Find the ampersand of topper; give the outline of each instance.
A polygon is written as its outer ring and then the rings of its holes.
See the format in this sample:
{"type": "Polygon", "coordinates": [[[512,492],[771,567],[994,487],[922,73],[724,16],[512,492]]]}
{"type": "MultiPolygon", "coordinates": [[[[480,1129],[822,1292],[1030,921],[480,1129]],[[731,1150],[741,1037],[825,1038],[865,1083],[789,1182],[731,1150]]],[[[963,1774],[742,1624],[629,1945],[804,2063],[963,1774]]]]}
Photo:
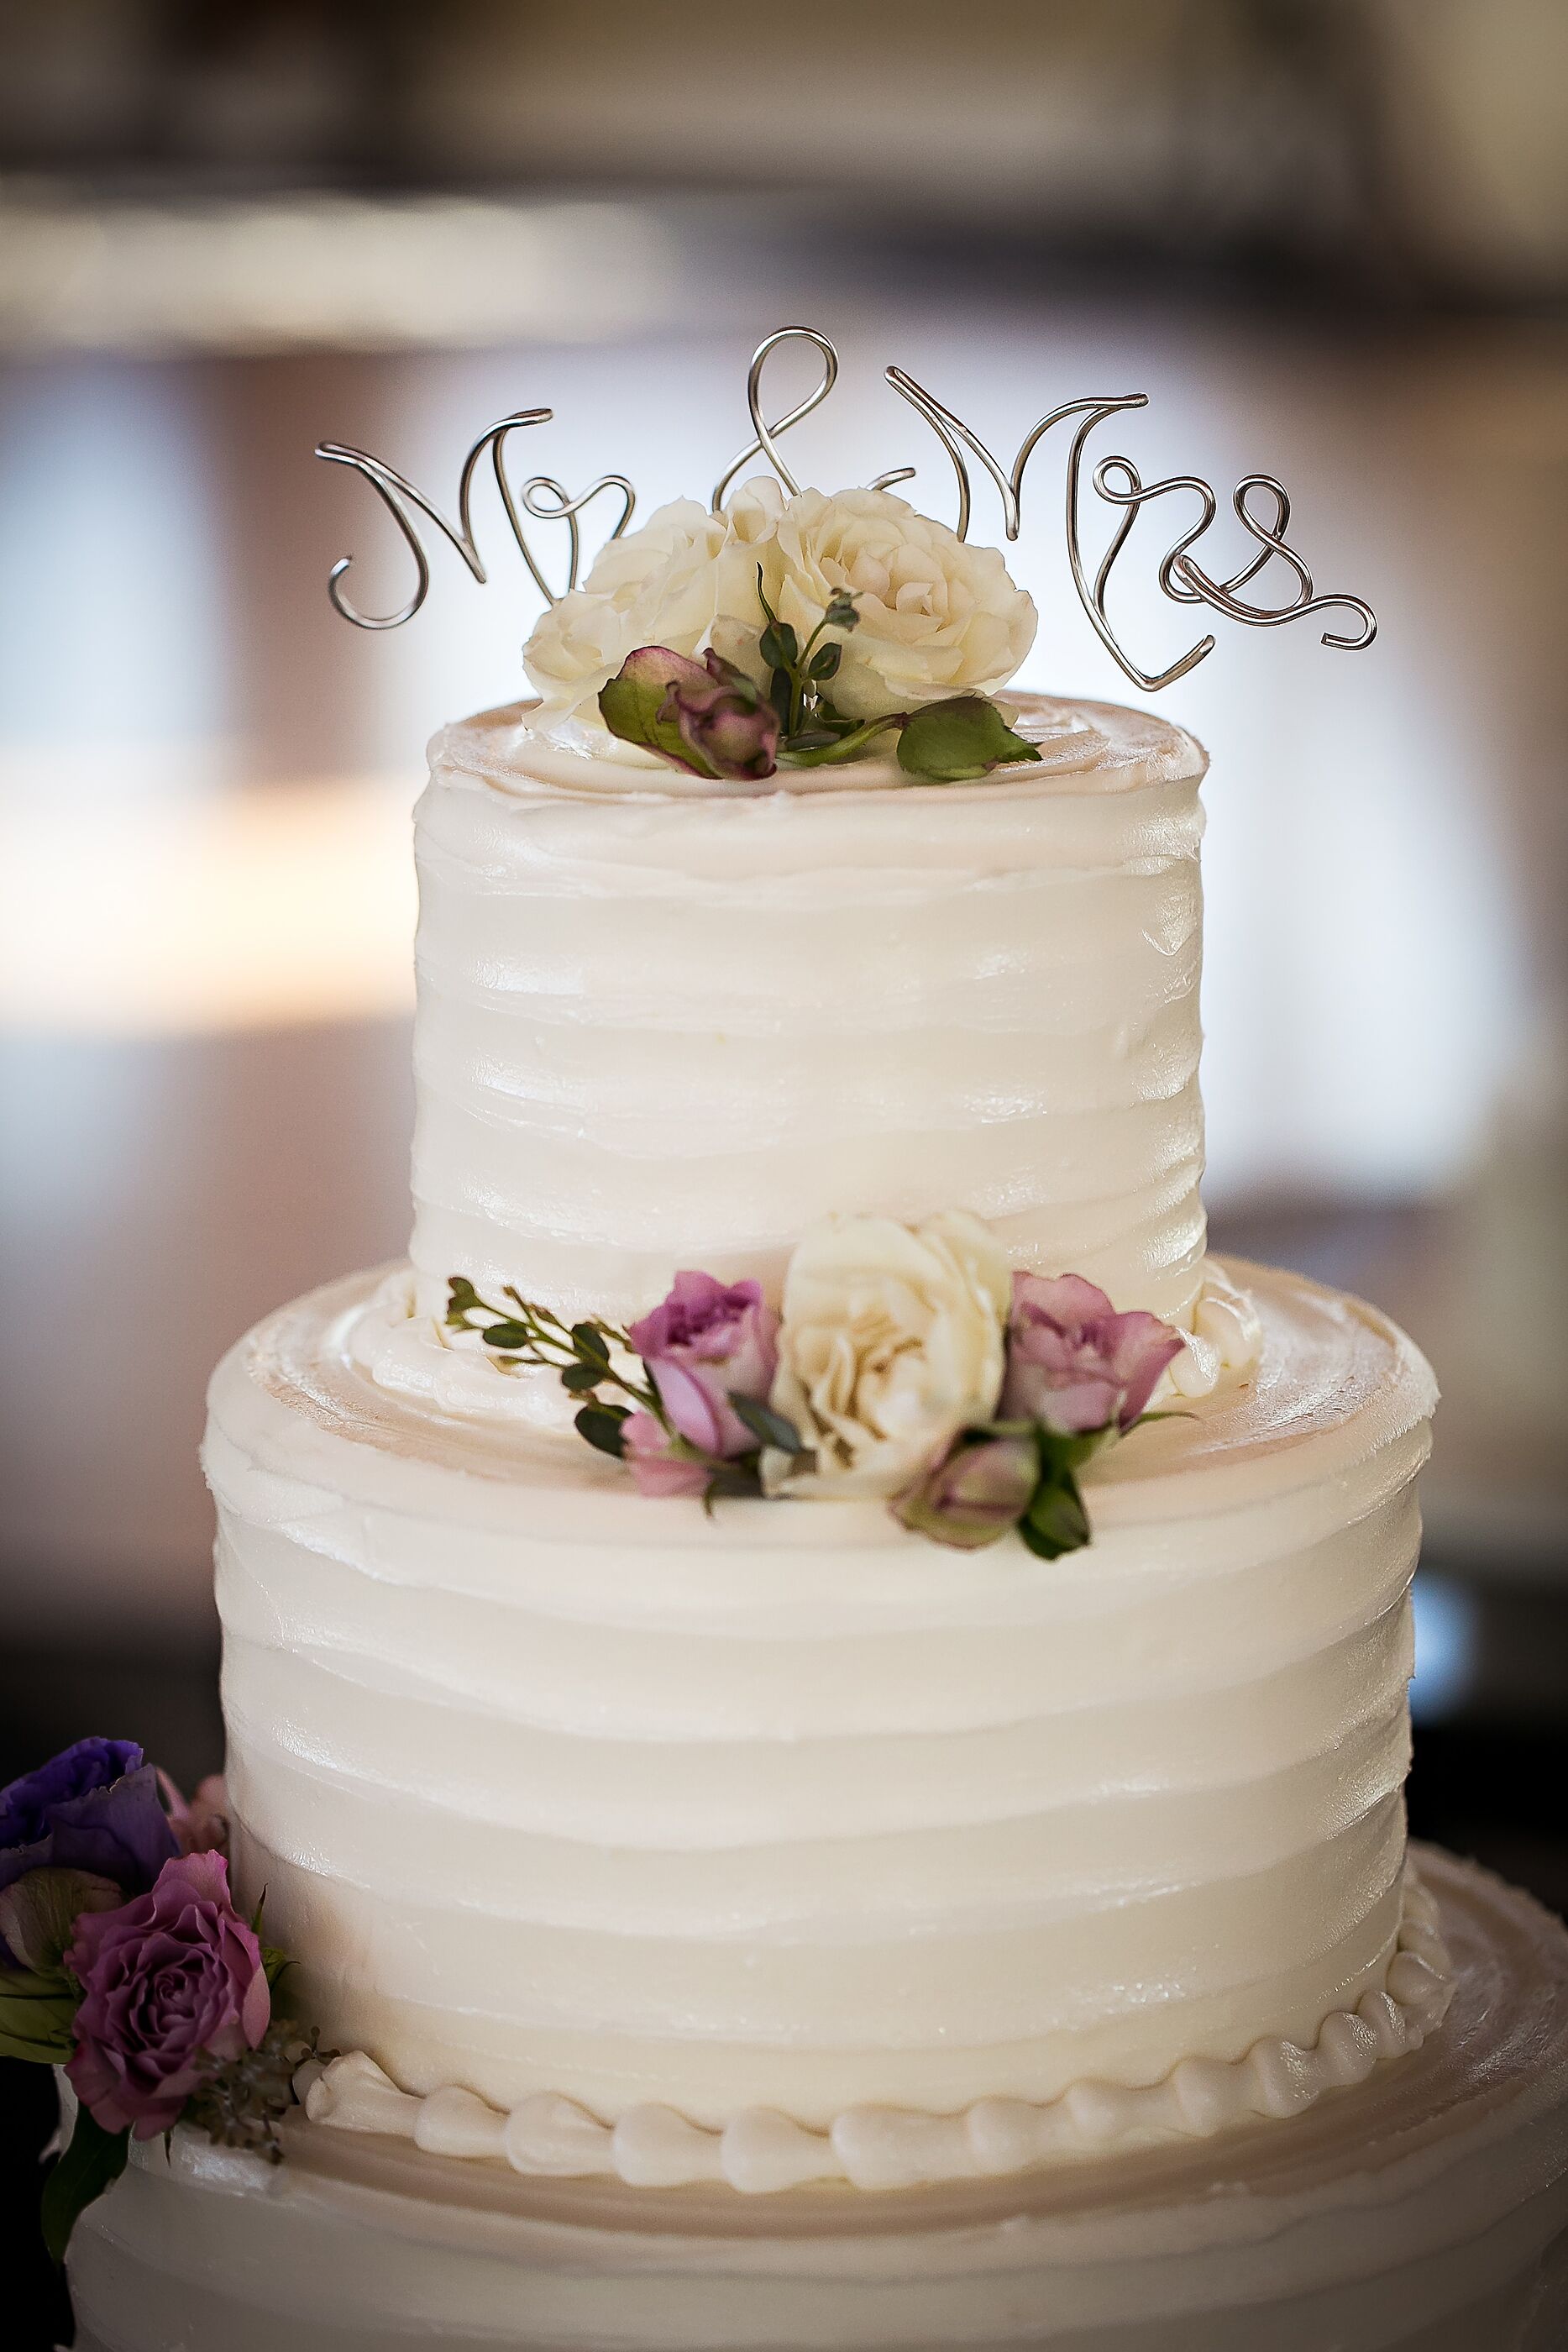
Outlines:
{"type": "MultiPolygon", "coordinates": [[[[1093,493],[1118,514],[1108,545],[1091,580],[1083,550],[1084,462],[1088,436],[1111,416],[1148,406],[1145,394],[1094,396],[1065,402],[1046,413],[1027,433],[1007,469],[968,425],[900,367],[889,366],[885,380],[929,425],[953,466],[957,491],[956,535],[967,539],[974,506],[968,458],[977,459],[996,486],[1007,540],[1020,537],[1026,473],[1040,442],[1059,425],[1078,419],[1066,450],[1063,478],[1066,550],[1075,590],[1100,640],[1131,681],[1147,692],[1160,691],[1194,669],[1215,647],[1209,633],[1158,673],[1143,670],[1124,648],[1111,624],[1106,606],[1111,578],[1141,509],[1157,500],[1185,492],[1197,499],[1197,517],[1167,548],[1157,567],[1158,587],[1174,604],[1203,606],[1245,626],[1275,627],[1310,614],[1338,611],[1355,616],[1355,627],[1322,632],[1323,646],[1358,651],[1373,644],[1378,625],[1369,604],[1350,593],[1319,593],[1307,563],[1287,541],[1291,509],[1285,488],[1271,474],[1248,473],[1232,491],[1231,509],[1258,551],[1227,578],[1215,577],[1193,553],[1217,518],[1217,495],[1202,477],[1182,474],[1146,483],[1131,458],[1116,453],[1098,460],[1088,480],[1093,493]],[[1286,564],[1296,584],[1290,602],[1272,606],[1245,600],[1240,593],[1275,559],[1286,564]],[[1254,509],[1257,496],[1271,500],[1271,516],[1254,509]]],[[[362,628],[380,630],[400,625],[420,609],[429,591],[430,570],[416,516],[437,527],[481,585],[488,579],[471,526],[471,498],[475,468],[488,449],[503,509],[529,573],[549,604],[579,584],[582,553],[580,516],[605,492],[620,493],[621,509],[608,538],[620,538],[631,522],[636,494],[624,474],[606,474],[574,497],[550,476],[535,475],[515,494],[505,468],[505,444],[515,431],[550,421],[550,409],[517,410],[489,426],[468,452],[460,477],[455,525],[411,482],[380,459],[336,442],[320,444],[316,455],[360,472],[386,504],[415,561],[416,590],[404,606],[384,616],[365,615],[350,604],[340,584],[352,559],[340,558],[329,576],[329,593],[338,613],[362,628]],[[530,545],[522,516],[567,528],[566,589],[553,588],[530,545]]],[[[800,487],[777,446],[781,436],[821,407],[837,383],[840,358],[830,338],[814,328],[789,326],[764,338],[752,357],[746,387],[753,436],[714,486],[712,509],[719,514],[735,478],[754,457],[767,461],[789,496],[800,487]],[[818,383],[786,413],[769,422],[762,404],[762,378],[771,353],[789,343],[809,344],[822,362],[818,383]]],[[[883,490],[915,477],[915,467],[902,467],[879,475],[872,487],[883,490]]]]}

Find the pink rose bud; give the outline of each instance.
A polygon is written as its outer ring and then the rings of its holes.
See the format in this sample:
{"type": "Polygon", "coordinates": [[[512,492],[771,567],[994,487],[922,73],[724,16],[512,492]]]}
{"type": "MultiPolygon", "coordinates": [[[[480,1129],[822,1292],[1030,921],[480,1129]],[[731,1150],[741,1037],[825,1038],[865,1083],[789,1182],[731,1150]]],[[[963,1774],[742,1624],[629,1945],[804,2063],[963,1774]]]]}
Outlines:
{"type": "Polygon", "coordinates": [[[728,1402],[732,1395],[766,1403],[774,1378],[778,1317],[765,1303],[759,1283],[747,1279],[727,1286],[704,1272],[682,1271],[663,1303],[629,1328],[630,1343],[647,1366],[664,1408],[677,1433],[703,1453],[728,1459],[748,1452],[758,1443],[728,1402]]]}
{"type": "Polygon", "coordinates": [[[622,1426],[622,1457],[631,1469],[640,1495],[655,1498],[702,1496],[712,1475],[704,1464],[674,1454],[670,1434],[653,1413],[642,1411],[632,1413],[622,1426]]]}
{"type": "Polygon", "coordinates": [[[662,724],[674,724],[698,773],[733,781],[758,781],[775,773],[780,727],[777,713],[745,675],[710,650],[696,680],[684,673],[672,677],[659,716],[662,724]]]}
{"type": "Polygon", "coordinates": [[[148,2139],[173,2126],[210,2061],[229,2061],[260,2043],[270,2019],[270,1996],[256,1936],[234,1910],[223,1857],[208,1851],[165,1862],[152,1892],[113,1911],[82,1914],[66,1960],[84,1989],[73,2028],[77,2045],[66,2070],[78,2095],[102,2129],[148,2139]]]}
{"type": "Polygon", "coordinates": [[[1140,1417],[1166,1366],[1186,1345],[1182,1335],[1147,1311],[1116,1313],[1108,1296],[1082,1276],[1071,1274],[1052,1278],[1015,1271],[1001,1417],[1034,1420],[1062,1434],[1082,1434],[1116,1424],[1124,1432],[1140,1417]]]}
{"type": "Polygon", "coordinates": [[[944,1544],[962,1549],[980,1549],[996,1541],[1015,1526],[1029,1507],[1041,1471],[1034,1437],[1017,1434],[963,1443],[894,1506],[894,1514],[906,1528],[944,1544]]]}
{"type": "Polygon", "coordinates": [[[778,715],[747,674],[711,650],[701,662],[661,646],[636,648],[598,696],[601,717],[612,734],[653,751],[679,770],[706,779],[758,782],[774,773],[780,730],[778,715]]]}

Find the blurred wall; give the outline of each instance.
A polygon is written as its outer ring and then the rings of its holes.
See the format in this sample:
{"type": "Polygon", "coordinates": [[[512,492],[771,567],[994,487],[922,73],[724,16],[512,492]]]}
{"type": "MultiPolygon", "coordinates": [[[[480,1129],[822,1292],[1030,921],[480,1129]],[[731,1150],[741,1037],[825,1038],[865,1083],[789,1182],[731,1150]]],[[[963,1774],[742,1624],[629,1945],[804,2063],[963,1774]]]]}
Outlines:
{"type": "MultiPolygon", "coordinates": [[[[880,379],[897,359],[1005,446],[1057,399],[1142,385],[1152,406],[1114,440],[1155,472],[1280,470],[1321,583],[1369,593],[1384,626],[1370,656],[1325,654],[1309,628],[1236,632],[1162,706],[1210,744],[1206,1084],[1221,1234],[1374,1293],[1434,1349],[1448,1395],[1431,1495],[1437,1542],[1485,1570],[1562,1552],[1561,1343],[1568,1291],[1560,1207],[1568,1164],[1564,598],[1568,586],[1568,9],[1529,0],[1102,0],[1102,5],[803,0],[789,13],[697,0],[580,7],[409,0],[12,0],[0,17],[0,1178],[6,1518],[0,1552],[17,1612],[41,1629],[203,1622],[209,1518],[193,1457],[207,1368],[245,1323],[295,1289],[401,1248],[407,1221],[408,808],[434,724],[515,692],[532,601],[483,500],[489,589],[438,552],[431,605],[407,632],[360,637],[328,614],[327,566],[350,548],[366,602],[406,594],[407,556],[361,485],[309,457],[322,435],[376,449],[449,505],[463,449],[490,417],[542,400],[556,409],[540,462],[573,482],[624,464],[650,506],[706,486],[745,434],[744,365],[759,333],[802,316],[835,334],[845,366],[832,405],[792,440],[807,474],[852,480],[918,458],[918,501],[949,513],[946,463],[880,379]]],[[[1113,698],[1130,692],[1079,613],[1062,560],[1054,482],[1044,474],[1014,563],[1043,614],[1026,683],[1113,698]]],[[[1122,616],[1151,660],[1187,640],[1152,587],[1148,524],[1118,574],[1122,616]]]]}
{"type": "Polygon", "coordinates": [[[0,172],[220,188],[270,180],[362,187],[572,184],[770,192],[769,232],[780,241],[826,246],[848,235],[947,233],[1201,264],[1253,261],[1322,273],[1385,294],[1541,299],[1568,281],[1568,143],[1562,135],[1568,17],[1558,0],[799,0],[787,11],[727,0],[598,0],[591,9],[499,0],[254,0],[241,10],[185,0],[12,0],[0,23],[0,172]]]}

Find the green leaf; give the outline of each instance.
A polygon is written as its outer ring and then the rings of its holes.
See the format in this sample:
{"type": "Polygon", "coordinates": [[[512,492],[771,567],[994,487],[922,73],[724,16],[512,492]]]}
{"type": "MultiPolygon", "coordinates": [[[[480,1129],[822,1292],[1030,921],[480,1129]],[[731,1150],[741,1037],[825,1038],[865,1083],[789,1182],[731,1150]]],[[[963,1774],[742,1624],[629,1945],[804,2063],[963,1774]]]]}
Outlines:
{"type": "Polygon", "coordinates": [[[55,2164],[46,2182],[41,2201],[42,2229],[47,2250],[57,2266],[62,2266],[72,2231],[78,2215],[110,2186],[126,2166],[129,2132],[110,2133],[98,2124],[84,2103],[78,2105],[70,2145],[55,2164]]]}
{"type": "Polygon", "coordinates": [[[798,738],[780,747],[779,757],[781,765],[809,767],[846,762],[862,755],[881,733],[904,724],[903,714],[893,714],[868,720],[832,739],[826,746],[797,748],[798,738]]]}
{"type": "Polygon", "coordinates": [[[789,671],[781,667],[775,667],[771,674],[768,698],[782,730],[789,730],[793,708],[794,686],[789,671]]]}
{"type": "Polygon", "coordinates": [[[623,1424],[630,1416],[625,1408],[608,1406],[596,1402],[581,1409],[575,1416],[575,1425],[579,1433],[592,1447],[616,1459],[623,1458],[623,1424]]]}
{"type": "Polygon", "coordinates": [[[1018,1528],[1020,1536],[1031,1552],[1051,1560],[1088,1544],[1092,1538],[1087,1512],[1074,1475],[1068,1469],[1043,1476],[1018,1528]]]}
{"type": "Polygon", "coordinates": [[[900,736],[897,757],[904,771],[922,781],[946,782],[973,780],[1006,762],[1040,761],[1039,749],[1010,730],[998,707],[987,697],[971,694],[928,705],[910,715],[900,736]]]}
{"type": "Polygon", "coordinates": [[[600,1328],[591,1322],[579,1322],[571,1327],[570,1339],[581,1356],[593,1358],[603,1364],[609,1361],[608,1344],[600,1328]]]}
{"type": "Polygon", "coordinates": [[[731,1392],[728,1397],[729,1403],[745,1428],[764,1445],[795,1455],[800,1451],[801,1442],[797,1429],[786,1417],[775,1412],[766,1402],[731,1392]]]}
{"type": "Polygon", "coordinates": [[[467,1316],[478,1307],[477,1294],[471,1278],[456,1276],[449,1277],[449,1298],[445,1318],[446,1324],[453,1328],[465,1328],[467,1316]]]}
{"type": "Polygon", "coordinates": [[[580,1364],[568,1365],[560,1373],[562,1387],[570,1394],[582,1394],[594,1389],[606,1375],[603,1364],[580,1364]]]}
{"type": "Polygon", "coordinates": [[[760,1482],[755,1465],[748,1456],[736,1461],[727,1461],[716,1466],[702,1497],[705,1514],[712,1517],[714,1505],[717,1500],[756,1497],[760,1490],[760,1482]]]}
{"type": "Polygon", "coordinates": [[[489,1347],[500,1349],[517,1349],[526,1345],[529,1336],[527,1327],[517,1320],[500,1320],[486,1327],[482,1334],[484,1344],[489,1347]]]}
{"type": "MultiPolygon", "coordinates": [[[[25,1872],[0,1891],[0,1947],[19,1968],[48,1978],[57,1973],[65,1953],[75,1940],[77,1920],[85,1913],[115,1910],[125,1903],[125,1892],[111,1880],[93,1872],[47,1865],[25,1872]]],[[[0,1963],[0,1999],[3,1995],[11,1972],[0,1963]]]]}
{"type": "Polygon", "coordinates": [[[72,2028],[81,1992],[62,1968],[43,1971],[7,1968],[0,1971],[0,2055],[45,2063],[59,2063],[70,2056],[73,2045],[72,2028]]]}
{"type": "Polygon", "coordinates": [[[792,669],[800,660],[800,647],[797,633],[790,624],[770,621],[759,638],[759,652],[761,659],[771,669],[792,669]]]}
{"type": "Polygon", "coordinates": [[[279,1948],[263,1944],[261,1948],[261,1959],[269,1991],[276,1990],[280,1980],[292,1963],[288,1955],[279,1948]]]}
{"type": "Polygon", "coordinates": [[[1059,1432],[1043,1423],[1036,1424],[1036,1438],[1044,1475],[1056,1479],[1075,1475],[1116,1436],[1116,1427],[1113,1422],[1090,1432],[1069,1433],[1059,1432]]]}
{"type": "Polygon", "coordinates": [[[814,679],[824,680],[832,677],[840,667],[843,650],[841,644],[834,642],[823,646],[813,657],[810,665],[809,675],[814,679]]]}

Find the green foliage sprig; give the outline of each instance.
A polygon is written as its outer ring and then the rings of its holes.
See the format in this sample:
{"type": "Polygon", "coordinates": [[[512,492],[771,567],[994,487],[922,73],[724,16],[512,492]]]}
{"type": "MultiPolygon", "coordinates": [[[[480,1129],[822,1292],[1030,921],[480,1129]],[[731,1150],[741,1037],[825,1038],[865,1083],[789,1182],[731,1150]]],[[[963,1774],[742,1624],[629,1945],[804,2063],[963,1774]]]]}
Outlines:
{"type": "Polygon", "coordinates": [[[799,1433],[789,1421],[758,1400],[732,1393],[728,1401],[744,1427],[758,1440],[755,1447],[737,1456],[712,1455],[676,1431],[652,1378],[628,1370],[626,1361],[641,1364],[627,1332],[596,1317],[569,1326],[547,1307],[524,1298],[511,1285],[502,1286],[503,1307],[483,1299],[469,1276],[450,1276],[445,1322],[448,1328],[476,1332],[507,1370],[521,1365],[554,1370],[570,1397],[580,1400],[573,1424],[588,1444],[614,1459],[626,1459],[626,1426],[635,1410],[652,1415],[664,1433],[669,1455],[706,1469],[705,1508],[722,1498],[761,1495],[761,1458],[766,1450],[783,1452],[798,1465],[803,1459],[799,1433]]]}
{"type": "Polygon", "coordinates": [[[758,640],[758,656],[769,673],[768,698],[780,724],[779,763],[805,767],[840,762],[861,755],[879,734],[904,724],[902,712],[862,722],[838,713],[827,690],[841,667],[843,639],[859,623],[852,592],[836,592],[803,646],[793,625],[779,620],[768,601],[761,566],[758,567],[758,595],[767,622],[758,640]],[[830,628],[841,634],[819,647],[819,641],[830,628]]]}
{"type": "Polygon", "coordinates": [[[326,2064],[339,2053],[320,2048],[319,2028],[306,2032],[285,2018],[271,2023],[259,2044],[231,2060],[210,2063],[190,2096],[183,2119],[201,2128],[215,2143],[257,2154],[275,2165],[283,2159],[280,2123],[298,2102],[293,2081],[300,2066],[311,2059],[326,2064]]]}

